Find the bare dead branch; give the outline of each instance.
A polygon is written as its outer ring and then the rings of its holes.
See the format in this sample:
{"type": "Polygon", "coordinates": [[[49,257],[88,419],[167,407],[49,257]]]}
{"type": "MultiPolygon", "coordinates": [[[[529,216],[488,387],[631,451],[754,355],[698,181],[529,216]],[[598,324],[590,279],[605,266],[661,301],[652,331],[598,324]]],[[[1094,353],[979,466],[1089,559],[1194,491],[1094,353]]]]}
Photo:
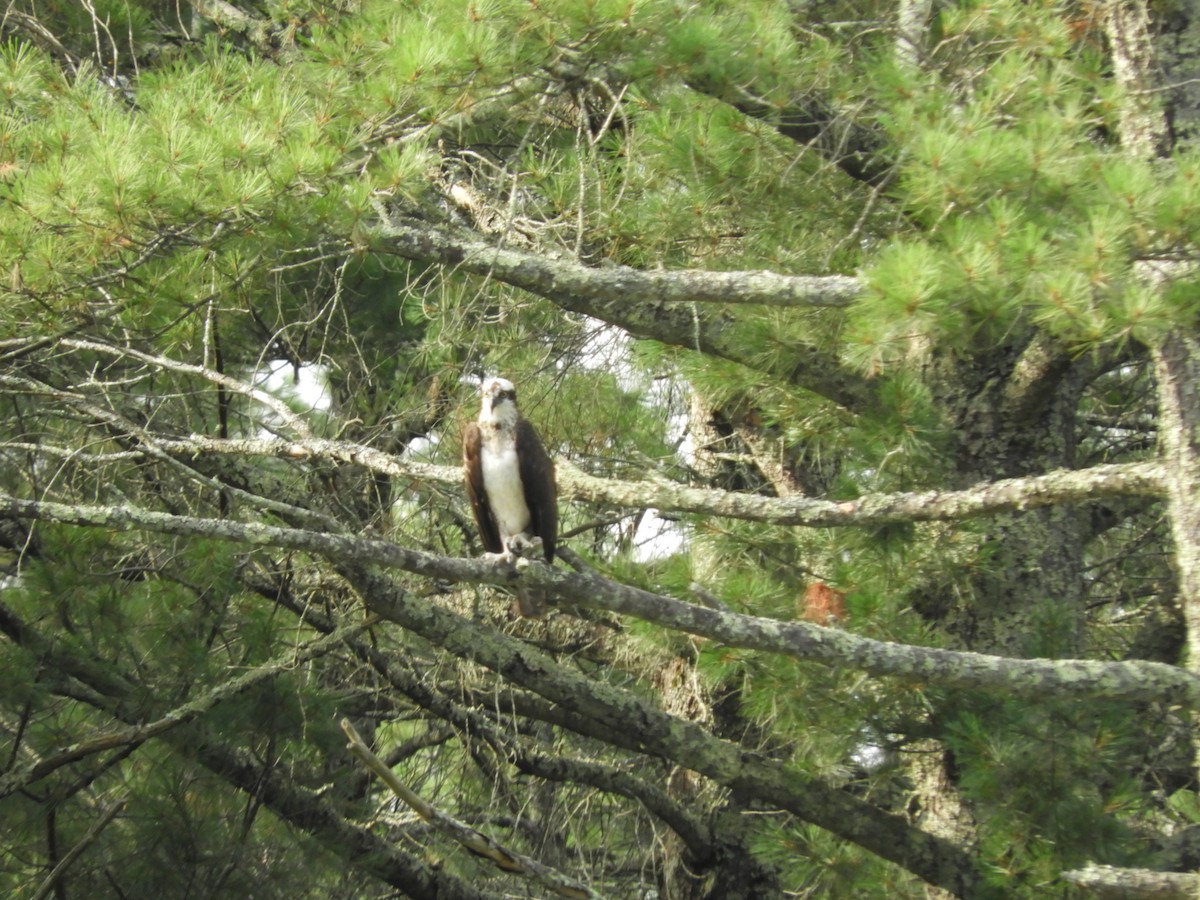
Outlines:
{"type": "Polygon", "coordinates": [[[131,358],[160,369],[199,377],[231,392],[248,398],[266,407],[279,419],[278,423],[303,437],[311,437],[312,433],[307,423],[290,409],[286,404],[271,393],[206,367],[185,363],[160,355],[144,353],[130,347],[116,346],[90,340],[65,338],[58,343],[67,349],[85,350],[101,353],[117,358],[131,358]]]}

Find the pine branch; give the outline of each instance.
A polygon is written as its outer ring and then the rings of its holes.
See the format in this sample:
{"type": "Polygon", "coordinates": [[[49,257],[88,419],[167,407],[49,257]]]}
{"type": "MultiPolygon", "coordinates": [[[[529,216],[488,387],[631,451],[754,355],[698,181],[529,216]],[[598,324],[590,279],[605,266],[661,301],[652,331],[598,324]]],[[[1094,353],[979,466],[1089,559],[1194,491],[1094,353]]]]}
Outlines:
{"type": "Polygon", "coordinates": [[[305,551],[342,563],[385,567],[450,581],[510,585],[519,579],[579,606],[626,614],[731,646],[774,653],[835,666],[855,668],[873,674],[957,687],[991,689],[1026,697],[1066,696],[1173,702],[1189,708],[1200,708],[1200,677],[1178,667],[1147,661],[1107,662],[1088,660],[1019,659],[881,642],[806,623],[786,622],[704,608],[595,576],[566,573],[529,560],[518,560],[515,567],[489,561],[446,557],[400,547],[389,542],[258,524],[182,516],[131,507],[86,506],[24,500],[0,494],[0,517],[41,520],[121,531],[140,530],[305,551]]]}
{"type": "MultiPolygon", "coordinates": [[[[161,732],[157,737],[182,756],[196,761],[229,783],[264,803],[276,816],[315,837],[327,851],[340,856],[350,864],[413,897],[428,900],[493,900],[497,895],[473,887],[400,848],[367,826],[349,820],[317,792],[298,785],[286,764],[261,764],[249,753],[225,743],[210,732],[199,734],[188,724],[161,732]]],[[[48,670],[66,672],[86,684],[101,702],[91,704],[127,726],[138,727],[146,687],[110,663],[98,661],[66,643],[46,636],[0,604],[0,632],[40,659],[48,670]]],[[[335,641],[333,634],[312,643],[323,647],[341,640],[341,632],[335,641]]]]}
{"type": "MultiPolygon", "coordinates": [[[[862,289],[857,279],[840,276],[794,276],[765,272],[728,272],[695,270],[643,271],[620,266],[593,268],[572,259],[507,248],[436,227],[392,220],[377,225],[377,250],[421,262],[445,265],[461,271],[501,281],[546,298],[564,310],[585,314],[621,328],[636,337],[647,338],[741,363],[745,360],[745,345],[730,334],[732,324],[725,313],[700,309],[700,302],[837,308],[848,304],[862,289]]],[[[770,373],[857,412],[873,410],[878,403],[873,382],[844,366],[829,350],[812,345],[792,355],[780,371],[770,373]]]]}
{"type": "Polygon", "coordinates": [[[389,789],[423,819],[431,823],[435,829],[451,838],[473,854],[486,858],[502,871],[529,876],[558,896],[591,900],[601,900],[601,896],[583,884],[567,877],[532,858],[506,847],[494,839],[447,814],[426,801],[407,786],[369,748],[348,719],[342,718],[339,724],[349,740],[347,749],[387,785],[389,789]]]}
{"type": "Polygon", "coordinates": [[[141,743],[194,720],[225,700],[245,691],[259,683],[296,669],[299,664],[320,656],[374,624],[377,619],[368,619],[338,628],[329,634],[289,649],[281,656],[227,681],[150,722],[98,735],[65,747],[53,754],[7,772],[0,776],[0,799],[27,787],[62,767],[94,754],[124,746],[141,743]]]}

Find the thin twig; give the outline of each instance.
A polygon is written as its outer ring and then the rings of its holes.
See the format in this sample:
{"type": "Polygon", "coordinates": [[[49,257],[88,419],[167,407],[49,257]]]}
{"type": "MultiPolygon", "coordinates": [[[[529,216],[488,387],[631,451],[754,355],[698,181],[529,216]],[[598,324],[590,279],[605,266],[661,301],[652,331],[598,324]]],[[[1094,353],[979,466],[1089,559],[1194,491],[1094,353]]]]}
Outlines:
{"type": "Polygon", "coordinates": [[[44,880],[32,896],[30,900],[45,900],[68,869],[99,836],[103,830],[123,809],[127,801],[124,796],[107,805],[102,811],[100,816],[91,826],[80,841],[63,857],[44,880]]]}

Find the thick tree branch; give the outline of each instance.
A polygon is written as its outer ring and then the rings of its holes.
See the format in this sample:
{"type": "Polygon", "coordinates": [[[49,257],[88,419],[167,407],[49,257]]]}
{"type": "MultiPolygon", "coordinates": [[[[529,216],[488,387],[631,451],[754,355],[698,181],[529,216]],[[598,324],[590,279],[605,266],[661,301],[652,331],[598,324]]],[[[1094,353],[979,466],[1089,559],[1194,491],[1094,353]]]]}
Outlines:
{"type": "Polygon", "coordinates": [[[589,267],[570,257],[503,247],[478,238],[392,220],[378,229],[387,249],[410,258],[454,265],[467,272],[496,278],[546,297],[570,292],[580,301],[607,303],[617,300],[625,304],[712,303],[812,309],[848,307],[864,290],[860,278],[840,275],[814,276],[780,274],[765,270],[739,271],[701,270],[642,270],[616,265],[589,267]]]}
{"type": "Polygon", "coordinates": [[[783,654],[794,658],[856,668],[874,674],[958,687],[992,689],[1031,698],[1078,696],[1167,701],[1200,709],[1200,676],[1163,663],[1019,659],[881,642],[806,623],[787,622],[708,609],[590,575],[567,573],[521,559],[517,569],[487,561],[438,556],[380,541],[257,524],[179,516],[131,507],[97,507],[22,500],[0,494],[0,516],[35,519],[124,531],[136,529],[306,551],[340,562],[381,566],[452,581],[511,585],[518,577],[580,606],[632,615],[663,626],[716,640],[730,646],[783,654]]]}
{"type": "Polygon", "coordinates": [[[930,491],[864,495],[853,500],[835,501],[799,497],[777,498],[704,488],[693,488],[665,481],[641,482],[619,482],[593,477],[559,461],[559,476],[565,496],[623,507],[652,507],[667,512],[691,512],[784,525],[839,527],[905,522],[959,520],[992,513],[1071,503],[1083,503],[1114,496],[1160,495],[1163,490],[1161,471],[1155,464],[1113,464],[1081,470],[1061,470],[1038,476],[997,480],[959,491],[930,491]]]}
{"type": "Polygon", "coordinates": [[[1200,877],[1195,873],[1160,872],[1151,870],[1119,868],[1105,865],[1090,864],[1081,869],[1067,871],[1062,874],[1062,880],[1075,885],[1094,896],[1114,900],[1135,900],[1139,898],[1154,898],[1158,900],[1194,900],[1200,892],[1200,877]]]}
{"type": "MultiPolygon", "coordinates": [[[[861,290],[857,279],[835,276],[817,278],[761,272],[711,272],[697,271],[645,272],[624,267],[592,268],[572,259],[501,247],[479,239],[422,224],[392,220],[376,226],[376,250],[420,262],[450,266],[459,271],[496,279],[546,298],[562,309],[588,315],[621,328],[631,334],[742,363],[745,358],[745,344],[735,338],[736,322],[726,314],[696,307],[699,301],[816,306],[844,306],[861,290]]],[[[878,404],[871,381],[846,368],[830,351],[812,345],[791,357],[783,370],[770,373],[857,412],[870,411],[878,404]]]]}
{"type": "Polygon", "coordinates": [[[557,709],[570,712],[566,727],[609,744],[671,760],[747,796],[769,802],[905,868],[925,880],[967,897],[977,881],[973,863],[962,848],[920,830],[899,816],[884,811],[810,777],[715,737],[699,725],[671,716],[637,694],[588,677],[537,648],[406,594],[391,580],[369,573],[364,566],[353,564],[339,567],[365,597],[368,609],[432,642],[458,658],[470,659],[550,702],[557,709]]]}

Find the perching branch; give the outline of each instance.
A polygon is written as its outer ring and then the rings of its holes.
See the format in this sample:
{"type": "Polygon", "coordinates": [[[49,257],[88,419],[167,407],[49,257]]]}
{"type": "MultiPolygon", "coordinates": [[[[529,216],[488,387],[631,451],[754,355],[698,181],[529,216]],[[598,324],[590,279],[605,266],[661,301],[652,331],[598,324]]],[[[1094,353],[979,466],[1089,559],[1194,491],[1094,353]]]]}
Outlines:
{"type": "Polygon", "coordinates": [[[497,841],[436,808],[405,785],[388,766],[371,751],[348,719],[342,718],[339,723],[349,741],[347,749],[363,763],[424,820],[430,822],[436,830],[450,837],[472,853],[490,860],[498,868],[506,872],[522,874],[531,877],[559,896],[592,900],[601,900],[600,896],[585,885],[567,877],[532,858],[504,846],[497,841]]]}
{"type": "MultiPolygon", "coordinates": [[[[999,512],[1130,496],[1161,496],[1165,490],[1162,469],[1156,462],[1100,465],[1081,470],[1059,470],[1042,475],[1000,480],[957,491],[933,491],[866,494],[852,500],[834,501],[803,497],[782,498],[687,486],[660,479],[649,481],[620,481],[588,475],[563,459],[556,462],[560,496],[620,508],[654,508],[660,511],[719,516],[773,524],[818,527],[866,526],[905,521],[953,521],[999,512]]],[[[233,439],[223,440],[194,435],[180,439],[153,437],[154,446],[171,455],[185,458],[205,454],[271,457],[285,459],[326,459],[350,463],[399,478],[461,486],[462,474],[460,468],[413,462],[359,444],[328,440],[233,439]]]]}
{"type": "Polygon", "coordinates": [[[265,525],[174,515],[132,507],[87,506],[23,500],[0,494],[0,517],[43,520],[120,531],[143,530],[311,552],[341,562],[398,569],[449,581],[510,585],[519,577],[579,606],[631,615],[660,625],[722,642],[729,646],[782,654],[798,659],[860,669],[872,674],[960,687],[1001,690],[1017,696],[1088,696],[1118,699],[1167,701],[1200,709],[1200,676],[1170,665],[1145,661],[1105,662],[1090,660],[1054,660],[1020,659],[888,643],[802,622],[787,622],[708,609],[594,576],[568,573],[521,559],[514,568],[487,561],[445,557],[401,547],[388,542],[265,525]]]}

